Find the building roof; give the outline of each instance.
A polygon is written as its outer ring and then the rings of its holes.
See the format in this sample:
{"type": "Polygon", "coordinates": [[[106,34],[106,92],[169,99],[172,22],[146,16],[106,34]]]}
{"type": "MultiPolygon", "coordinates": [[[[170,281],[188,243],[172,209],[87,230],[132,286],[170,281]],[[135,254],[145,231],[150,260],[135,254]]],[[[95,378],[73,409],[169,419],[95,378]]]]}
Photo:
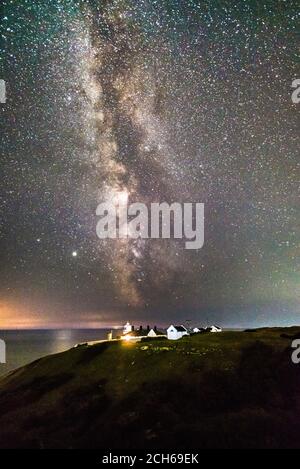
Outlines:
{"type": "Polygon", "coordinates": [[[179,332],[186,332],[187,330],[185,327],[181,325],[182,326],[174,326],[178,333],[179,332]]]}

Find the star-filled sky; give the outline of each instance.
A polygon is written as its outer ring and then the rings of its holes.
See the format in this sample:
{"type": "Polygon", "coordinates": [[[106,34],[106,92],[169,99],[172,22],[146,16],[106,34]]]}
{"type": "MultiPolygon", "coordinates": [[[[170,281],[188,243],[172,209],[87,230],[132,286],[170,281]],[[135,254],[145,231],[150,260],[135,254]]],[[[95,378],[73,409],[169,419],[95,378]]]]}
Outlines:
{"type": "Polygon", "coordinates": [[[1,38],[0,77],[7,82],[7,102],[1,106],[0,267],[0,327],[96,327],[121,324],[128,319],[139,323],[164,324],[188,321],[200,325],[215,323],[230,327],[300,323],[299,113],[300,105],[292,102],[292,81],[299,77],[299,3],[293,0],[180,1],[175,0],[1,0],[1,38]],[[149,204],[153,202],[205,202],[205,245],[200,251],[186,250],[183,240],[99,240],[96,234],[96,206],[111,196],[149,204]]]}

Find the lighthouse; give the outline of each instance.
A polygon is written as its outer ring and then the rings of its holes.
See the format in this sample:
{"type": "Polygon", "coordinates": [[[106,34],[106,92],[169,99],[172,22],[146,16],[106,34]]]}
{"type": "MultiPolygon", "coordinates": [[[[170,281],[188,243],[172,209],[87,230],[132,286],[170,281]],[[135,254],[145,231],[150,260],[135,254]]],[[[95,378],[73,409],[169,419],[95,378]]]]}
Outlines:
{"type": "Polygon", "coordinates": [[[128,322],[124,325],[123,330],[123,335],[124,335],[128,333],[133,331],[134,329],[134,327],[127,321],[128,322]]]}

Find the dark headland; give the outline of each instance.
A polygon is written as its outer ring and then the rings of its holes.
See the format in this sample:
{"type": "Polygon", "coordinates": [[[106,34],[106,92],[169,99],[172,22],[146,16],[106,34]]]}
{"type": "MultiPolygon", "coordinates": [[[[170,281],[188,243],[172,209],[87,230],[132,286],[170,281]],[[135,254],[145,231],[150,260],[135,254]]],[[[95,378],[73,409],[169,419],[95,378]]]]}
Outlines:
{"type": "Polygon", "coordinates": [[[0,448],[7,448],[175,448],[265,448],[300,447],[300,365],[293,364],[291,358],[291,347],[292,339],[300,336],[300,327],[287,328],[268,328],[242,332],[224,332],[220,334],[201,334],[175,341],[153,339],[136,343],[109,342],[91,346],[83,346],[58,354],[45,357],[15,371],[0,379],[0,448]]]}

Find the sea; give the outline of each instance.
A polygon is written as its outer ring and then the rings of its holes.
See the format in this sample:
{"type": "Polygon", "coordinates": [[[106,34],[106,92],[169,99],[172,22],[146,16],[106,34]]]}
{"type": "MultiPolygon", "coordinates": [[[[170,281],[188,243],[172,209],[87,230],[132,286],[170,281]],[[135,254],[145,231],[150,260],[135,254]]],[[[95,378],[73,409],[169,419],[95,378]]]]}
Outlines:
{"type": "MultiPolygon", "coordinates": [[[[72,329],[64,330],[0,330],[0,339],[4,340],[6,345],[6,364],[0,363],[0,376],[44,356],[65,351],[73,347],[78,343],[104,339],[106,338],[111,329],[72,329]]],[[[114,336],[118,334],[118,331],[113,331],[114,336]]]]}

